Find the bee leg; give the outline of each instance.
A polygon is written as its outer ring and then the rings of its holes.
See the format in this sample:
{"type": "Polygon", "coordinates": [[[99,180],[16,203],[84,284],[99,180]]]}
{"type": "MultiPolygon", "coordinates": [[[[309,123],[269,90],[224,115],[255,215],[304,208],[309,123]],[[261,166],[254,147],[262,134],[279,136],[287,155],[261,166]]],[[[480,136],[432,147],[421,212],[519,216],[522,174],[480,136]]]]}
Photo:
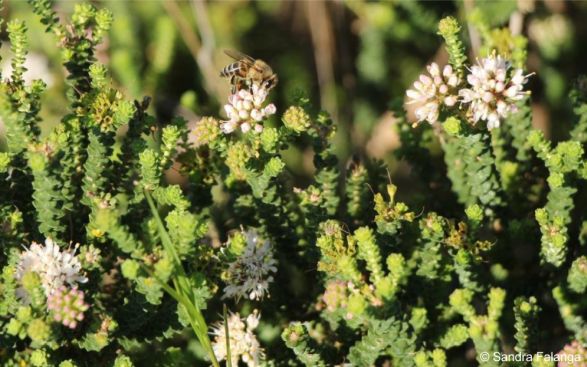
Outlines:
{"type": "Polygon", "coordinates": [[[255,83],[252,79],[248,79],[246,82],[247,86],[249,89],[250,91],[255,83]]]}
{"type": "Polygon", "coordinates": [[[244,85],[243,84],[243,79],[239,79],[236,84],[236,87],[238,91],[242,90],[244,85]]]}
{"type": "Polygon", "coordinates": [[[232,75],[230,79],[231,89],[231,93],[234,94],[235,94],[237,89],[237,85],[238,81],[237,80],[236,75],[232,75]]]}

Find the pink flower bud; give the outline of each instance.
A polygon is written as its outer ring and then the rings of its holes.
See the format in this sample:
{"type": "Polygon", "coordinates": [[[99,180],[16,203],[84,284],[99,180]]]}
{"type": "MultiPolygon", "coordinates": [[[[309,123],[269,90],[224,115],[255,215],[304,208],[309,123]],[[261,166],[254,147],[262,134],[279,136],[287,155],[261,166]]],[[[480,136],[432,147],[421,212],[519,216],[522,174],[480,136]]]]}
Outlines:
{"type": "Polygon", "coordinates": [[[241,109],[238,114],[240,119],[244,120],[248,118],[249,116],[249,115],[248,111],[247,111],[243,109],[241,109]]]}
{"type": "Polygon", "coordinates": [[[448,64],[444,66],[443,71],[443,76],[447,78],[449,78],[453,76],[453,70],[451,65],[449,64],[448,64]]]}
{"type": "Polygon", "coordinates": [[[244,123],[240,125],[241,129],[241,130],[243,133],[247,133],[251,129],[251,125],[248,123],[244,123]]]}
{"type": "Polygon", "coordinates": [[[433,84],[432,83],[432,79],[429,77],[423,74],[421,75],[420,76],[420,81],[425,85],[433,84]]]}
{"type": "Polygon", "coordinates": [[[256,109],[253,109],[251,112],[251,117],[256,121],[262,121],[264,117],[263,113],[260,111],[256,109]]]}
{"type": "Polygon", "coordinates": [[[451,107],[455,105],[458,99],[457,96],[451,95],[453,96],[449,96],[444,99],[444,104],[447,106],[451,107]]]}
{"type": "Polygon", "coordinates": [[[270,104],[264,108],[264,113],[267,115],[271,115],[276,113],[276,108],[274,104],[270,104]]]}

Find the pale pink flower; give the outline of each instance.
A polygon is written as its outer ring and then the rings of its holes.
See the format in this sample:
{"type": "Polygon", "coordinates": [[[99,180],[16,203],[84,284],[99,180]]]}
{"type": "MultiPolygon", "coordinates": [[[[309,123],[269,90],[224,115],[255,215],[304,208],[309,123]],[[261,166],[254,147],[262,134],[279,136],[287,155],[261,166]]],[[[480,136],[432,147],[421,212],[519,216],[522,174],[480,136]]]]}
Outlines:
{"type": "MultiPolygon", "coordinates": [[[[258,327],[260,317],[258,311],[254,310],[246,319],[241,319],[240,314],[232,313],[227,317],[228,335],[228,342],[230,346],[231,363],[233,367],[239,366],[239,359],[249,367],[255,367],[260,366],[264,358],[264,351],[253,331],[258,327]]],[[[225,323],[218,323],[213,326],[212,334],[214,338],[212,345],[215,356],[219,360],[227,360],[227,339],[225,323]]]]}
{"type": "MultiPolygon", "coordinates": [[[[47,238],[44,246],[37,243],[33,242],[30,247],[21,253],[19,261],[17,265],[15,277],[20,284],[25,273],[32,272],[36,273],[39,277],[46,296],[50,295],[57,289],[64,285],[75,287],[79,283],[83,283],[87,282],[87,278],[83,275],[81,263],[75,255],[75,249],[71,250],[61,250],[57,244],[52,239],[47,238]]],[[[17,289],[17,295],[22,301],[26,303],[30,302],[29,296],[22,286],[17,289]]]]}
{"type": "Polygon", "coordinates": [[[406,95],[410,100],[406,103],[411,104],[417,104],[418,106],[415,111],[418,122],[427,121],[432,124],[438,120],[441,107],[444,106],[451,107],[455,105],[457,101],[457,88],[460,83],[459,78],[450,65],[445,65],[441,72],[440,68],[435,62],[427,66],[428,74],[421,74],[418,79],[413,85],[413,89],[407,90],[406,95]]]}
{"type": "Polygon", "coordinates": [[[60,322],[65,326],[74,329],[84,318],[84,312],[89,309],[89,305],[84,301],[84,292],[75,288],[66,288],[65,286],[61,286],[48,297],[47,303],[47,307],[53,314],[54,320],[60,322]]]}
{"type": "Polygon", "coordinates": [[[226,134],[230,134],[240,127],[241,131],[244,133],[251,131],[258,133],[262,132],[263,128],[261,122],[271,115],[275,114],[276,110],[275,105],[271,104],[264,106],[268,94],[268,90],[255,84],[248,90],[242,89],[231,95],[228,100],[230,102],[223,107],[229,119],[221,124],[221,130],[226,134]]]}
{"type": "Polygon", "coordinates": [[[273,280],[273,275],[277,270],[277,262],[273,256],[272,246],[270,242],[266,240],[262,240],[255,230],[250,230],[245,233],[246,241],[246,246],[243,253],[234,261],[229,264],[227,271],[227,285],[224,289],[224,293],[222,298],[239,298],[244,297],[254,300],[261,300],[269,290],[269,285],[273,280]]]}
{"type": "Polygon", "coordinates": [[[459,91],[459,95],[463,104],[468,104],[467,116],[475,123],[479,121],[487,121],[487,129],[492,129],[500,126],[501,121],[517,110],[516,103],[524,98],[527,93],[524,90],[524,85],[527,81],[529,75],[525,75],[522,69],[511,70],[511,64],[500,56],[494,54],[479,61],[478,64],[471,67],[470,72],[467,76],[467,82],[471,88],[466,88],[459,91]]]}

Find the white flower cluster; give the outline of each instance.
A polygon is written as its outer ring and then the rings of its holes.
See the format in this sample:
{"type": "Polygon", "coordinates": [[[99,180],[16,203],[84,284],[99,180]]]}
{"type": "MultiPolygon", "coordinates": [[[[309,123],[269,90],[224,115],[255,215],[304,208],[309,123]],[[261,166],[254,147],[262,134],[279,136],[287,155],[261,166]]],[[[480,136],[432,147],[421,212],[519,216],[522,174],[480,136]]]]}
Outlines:
{"type": "Polygon", "coordinates": [[[21,253],[15,276],[17,280],[21,285],[17,290],[17,295],[24,303],[29,303],[30,299],[26,290],[22,287],[22,280],[25,275],[30,272],[34,272],[39,276],[42,286],[47,297],[64,285],[75,286],[79,283],[83,283],[87,282],[87,278],[82,275],[82,267],[80,262],[75,255],[75,249],[71,251],[66,250],[62,252],[57,244],[52,239],[47,238],[44,246],[34,242],[31,245],[28,249],[21,253]]]}
{"type": "Polygon", "coordinates": [[[416,103],[420,106],[415,111],[418,122],[425,121],[432,123],[437,122],[439,115],[439,110],[442,105],[450,107],[454,106],[458,100],[456,88],[460,84],[460,80],[450,65],[445,65],[441,74],[439,66],[435,63],[431,63],[427,68],[429,75],[422,74],[419,78],[413,85],[414,89],[411,89],[406,92],[407,96],[412,99],[408,103],[416,103]]]}
{"type": "Polygon", "coordinates": [[[229,265],[227,272],[227,285],[224,289],[224,293],[223,298],[234,298],[246,297],[252,300],[257,300],[262,299],[269,288],[269,283],[273,281],[273,276],[271,275],[277,271],[277,262],[273,256],[270,241],[262,241],[255,230],[250,230],[245,233],[246,241],[246,246],[242,255],[229,265]]]}
{"type": "Polygon", "coordinates": [[[500,126],[500,121],[505,118],[511,113],[516,111],[516,102],[524,98],[526,94],[523,89],[528,76],[523,74],[523,70],[519,69],[515,70],[509,78],[508,73],[511,64],[499,56],[494,54],[482,60],[471,68],[470,73],[467,77],[467,81],[470,87],[459,91],[463,103],[470,103],[468,114],[471,119],[475,122],[482,120],[487,121],[487,128],[492,129],[500,126]]]}
{"type": "Polygon", "coordinates": [[[260,122],[277,111],[274,104],[270,104],[264,107],[264,104],[268,94],[268,90],[264,87],[253,84],[250,90],[241,89],[237,91],[229,97],[229,103],[224,106],[225,111],[229,119],[221,124],[221,130],[226,134],[233,133],[239,126],[243,133],[247,133],[252,129],[259,134],[264,129],[260,122]]]}
{"type": "Polygon", "coordinates": [[[441,72],[437,64],[433,63],[427,67],[429,75],[422,74],[413,85],[414,89],[410,89],[406,93],[409,98],[408,104],[417,103],[416,115],[418,122],[427,121],[432,124],[438,121],[440,109],[443,105],[447,107],[452,107],[459,101],[467,107],[466,116],[472,123],[486,120],[488,129],[492,129],[500,126],[500,122],[511,113],[516,111],[516,103],[522,99],[528,93],[524,91],[524,85],[527,81],[529,75],[525,75],[522,69],[511,70],[511,64],[500,56],[495,53],[479,61],[477,65],[472,66],[467,78],[468,88],[460,88],[461,81],[449,65],[445,66],[441,72]]]}
{"type": "MultiPolygon", "coordinates": [[[[260,317],[258,311],[254,310],[244,321],[237,313],[231,313],[228,317],[227,321],[228,325],[228,332],[232,367],[237,367],[240,359],[249,367],[254,367],[259,366],[264,358],[264,351],[261,347],[259,342],[253,332],[258,326],[260,317]]],[[[213,327],[212,334],[214,335],[213,348],[215,356],[219,360],[225,360],[227,356],[227,343],[226,332],[224,323],[218,323],[213,327]]]]}

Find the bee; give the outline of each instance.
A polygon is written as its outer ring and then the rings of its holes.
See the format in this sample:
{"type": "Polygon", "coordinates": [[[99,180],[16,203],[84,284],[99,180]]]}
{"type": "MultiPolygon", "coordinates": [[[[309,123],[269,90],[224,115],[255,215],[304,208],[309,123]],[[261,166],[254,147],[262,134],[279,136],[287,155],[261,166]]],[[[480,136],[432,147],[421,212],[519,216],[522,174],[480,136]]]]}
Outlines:
{"type": "Polygon", "coordinates": [[[221,77],[229,78],[232,86],[232,94],[246,86],[250,86],[252,84],[257,84],[264,87],[268,90],[272,88],[277,84],[278,80],[277,76],[266,62],[262,60],[253,58],[240,52],[232,50],[225,50],[226,54],[237,61],[224,67],[220,74],[221,77]]]}

